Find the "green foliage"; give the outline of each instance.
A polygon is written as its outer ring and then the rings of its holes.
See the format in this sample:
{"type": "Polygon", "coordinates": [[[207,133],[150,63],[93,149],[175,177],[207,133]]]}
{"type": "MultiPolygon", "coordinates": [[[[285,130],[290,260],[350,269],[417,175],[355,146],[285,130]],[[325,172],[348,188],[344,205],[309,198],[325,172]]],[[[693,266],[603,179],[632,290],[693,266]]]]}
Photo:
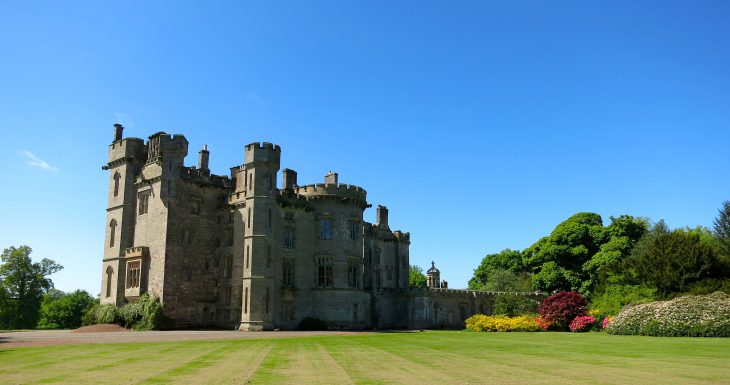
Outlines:
{"type": "Polygon", "coordinates": [[[319,331],[328,330],[328,326],[326,322],[318,318],[310,317],[306,317],[298,324],[298,329],[302,331],[319,331]]]}
{"type": "Polygon", "coordinates": [[[60,270],[62,266],[49,259],[44,258],[39,262],[32,262],[30,255],[32,249],[27,246],[21,246],[17,248],[11,246],[3,251],[1,258],[2,262],[0,266],[0,307],[0,328],[35,328],[39,320],[41,303],[44,293],[53,287],[53,282],[46,277],[60,270]]]}
{"type": "Polygon", "coordinates": [[[86,325],[112,323],[117,323],[125,327],[137,330],[162,330],[172,328],[172,321],[164,315],[162,307],[158,298],[144,293],[135,303],[129,303],[119,308],[112,305],[96,305],[91,308],[83,318],[83,324],[86,325]]]}
{"type": "Polygon", "coordinates": [[[517,273],[524,271],[524,267],[522,263],[522,253],[511,249],[506,249],[496,254],[490,254],[484,257],[480,265],[474,271],[474,275],[470,280],[468,284],[469,289],[474,290],[491,290],[486,288],[488,284],[491,272],[495,270],[502,270],[517,273]]]}
{"type": "Polygon", "coordinates": [[[657,336],[725,337],[730,337],[730,295],[721,292],[717,292],[709,295],[691,296],[680,297],[669,301],[653,302],[626,308],[609,324],[606,330],[609,334],[619,334],[657,336]]]}
{"type": "Polygon", "coordinates": [[[79,290],[67,294],[57,290],[51,289],[44,296],[41,308],[41,317],[37,327],[45,329],[54,329],[58,328],[69,329],[77,328],[81,326],[83,316],[97,301],[85,291],[79,290]]]}
{"type": "Polygon", "coordinates": [[[640,285],[616,284],[614,285],[607,285],[604,290],[600,294],[593,297],[591,301],[591,308],[595,309],[599,309],[602,316],[618,314],[625,305],[636,304],[650,302],[655,300],[656,289],[640,285]]]}
{"type": "Polygon", "coordinates": [[[724,201],[720,210],[719,208],[719,215],[714,221],[714,228],[713,226],[714,233],[719,245],[721,254],[727,262],[730,258],[730,201],[724,201]]]}
{"type": "Polygon", "coordinates": [[[495,296],[493,314],[504,315],[511,317],[535,312],[538,306],[538,302],[520,295],[508,293],[521,292],[528,292],[532,291],[532,283],[530,275],[526,273],[522,273],[516,274],[509,270],[495,269],[490,272],[486,284],[483,286],[483,290],[501,292],[495,296]]]}
{"type": "Polygon", "coordinates": [[[661,220],[649,233],[638,242],[632,253],[632,265],[636,272],[640,281],[657,288],[658,298],[666,298],[672,294],[686,292],[698,283],[706,279],[722,278],[721,274],[725,269],[718,255],[717,244],[707,229],[700,228],[694,229],[678,229],[671,232],[661,220]]]}
{"type": "Polygon", "coordinates": [[[423,273],[423,269],[416,265],[409,265],[409,287],[425,288],[427,285],[427,277],[423,273]]]}

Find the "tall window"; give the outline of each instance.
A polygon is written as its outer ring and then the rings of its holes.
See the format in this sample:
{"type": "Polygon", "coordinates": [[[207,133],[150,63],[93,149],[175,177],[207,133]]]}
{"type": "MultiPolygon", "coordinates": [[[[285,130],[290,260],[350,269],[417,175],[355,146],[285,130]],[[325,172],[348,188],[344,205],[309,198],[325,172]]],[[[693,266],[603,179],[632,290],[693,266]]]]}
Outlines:
{"type": "Polygon", "coordinates": [[[225,278],[231,278],[232,274],[232,270],[233,262],[232,255],[231,257],[230,255],[225,257],[225,261],[224,265],[223,276],[225,278]]]}
{"type": "Polygon", "coordinates": [[[251,226],[251,209],[249,206],[247,213],[248,211],[248,215],[247,222],[248,228],[252,227],[251,226]]]}
{"type": "Polygon", "coordinates": [[[284,234],[283,243],[284,247],[288,249],[294,249],[295,247],[295,232],[293,228],[287,227],[284,230],[284,234]]]}
{"type": "Polygon", "coordinates": [[[333,261],[331,257],[319,257],[318,260],[318,287],[331,287],[333,284],[333,261]]]}
{"type": "Polygon", "coordinates": [[[149,192],[144,192],[139,194],[139,205],[138,203],[139,215],[147,214],[148,210],[149,192]]]}
{"type": "Polygon", "coordinates": [[[127,288],[138,288],[140,285],[141,265],[141,261],[133,261],[127,263],[127,288]]]}
{"type": "Polygon", "coordinates": [[[249,267],[250,250],[250,246],[248,245],[247,244],[246,249],[245,267],[247,270],[249,267]]]}
{"type": "Polygon", "coordinates": [[[392,280],[393,278],[393,274],[392,276],[393,271],[391,266],[387,266],[386,274],[387,276],[387,280],[392,280]]]}
{"type": "Polygon", "coordinates": [[[328,240],[332,239],[332,220],[330,219],[321,219],[320,222],[320,239],[324,240],[328,240]]]}
{"type": "Polygon", "coordinates": [[[272,209],[270,208],[268,208],[268,214],[267,223],[267,227],[270,228],[272,227],[272,209]]]}
{"type": "Polygon", "coordinates": [[[244,299],[244,313],[248,313],[248,287],[245,288],[244,299]]]}
{"type": "Polygon", "coordinates": [[[106,286],[106,290],[105,297],[108,297],[107,298],[111,296],[111,288],[113,277],[113,270],[112,266],[108,266],[106,270],[107,279],[106,286]]]}
{"type": "Polygon", "coordinates": [[[120,174],[117,172],[116,171],[113,177],[114,181],[114,183],[113,196],[116,197],[118,196],[119,184],[120,178],[120,174]]]}
{"type": "Polygon", "coordinates": [[[347,224],[348,228],[348,232],[349,238],[351,240],[356,240],[358,239],[359,225],[358,221],[353,219],[349,220],[347,224]]]}
{"type": "Polygon", "coordinates": [[[282,286],[287,287],[292,287],[293,285],[294,260],[290,258],[285,258],[283,263],[282,286]]]}
{"type": "Polygon", "coordinates": [[[357,288],[359,284],[359,270],[360,272],[359,266],[360,266],[357,260],[351,259],[348,263],[348,286],[351,288],[357,288]]]}
{"type": "Polygon", "coordinates": [[[223,304],[226,305],[230,305],[231,301],[232,293],[232,289],[231,287],[227,287],[223,289],[223,304]]]}
{"type": "Polygon", "coordinates": [[[233,240],[234,242],[233,235],[233,229],[227,229],[226,232],[226,245],[229,246],[233,246],[233,240]]]}
{"type": "Polygon", "coordinates": [[[192,197],[190,200],[190,206],[191,214],[199,214],[200,212],[200,208],[202,201],[201,199],[196,197],[192,197]]]}
{"type": "Polygon", "coordinates": [[[109,247],[112,248],[115,246],[115,235],[116,231],[117,223],[115,219],[112,219],[109,225],[110,231],[110,236],[109,247]]]}

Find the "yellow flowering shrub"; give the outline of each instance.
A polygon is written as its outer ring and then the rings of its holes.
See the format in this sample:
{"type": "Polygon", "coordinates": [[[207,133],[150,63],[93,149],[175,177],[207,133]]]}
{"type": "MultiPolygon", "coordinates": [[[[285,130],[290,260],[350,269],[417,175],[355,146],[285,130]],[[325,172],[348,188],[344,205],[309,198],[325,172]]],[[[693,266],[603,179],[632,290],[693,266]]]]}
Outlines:
{"type": "Polygon", "coordinates": [[[526,332],[541,331],[534,317],[526,316],[509,317],[502,315],[490,316],[478,314],[471,317],[466,320],[466,328],[473,331],[498,332],[526,332]]]}

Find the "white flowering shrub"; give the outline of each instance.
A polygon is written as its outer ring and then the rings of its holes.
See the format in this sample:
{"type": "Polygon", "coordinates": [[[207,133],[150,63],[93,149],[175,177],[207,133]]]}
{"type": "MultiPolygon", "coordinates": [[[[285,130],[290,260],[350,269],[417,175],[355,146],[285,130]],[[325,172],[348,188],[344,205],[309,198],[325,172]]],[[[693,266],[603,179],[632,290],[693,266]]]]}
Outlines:
{"type": "Polygon", "coordinates": [[[607,325],[606,330],[608,334],[659,336],[726,337],[730,337],[730,295],[720,292],[716,292],[711,294],[679,297],[673,300],[652,302],[625,308],[607,325]]]}

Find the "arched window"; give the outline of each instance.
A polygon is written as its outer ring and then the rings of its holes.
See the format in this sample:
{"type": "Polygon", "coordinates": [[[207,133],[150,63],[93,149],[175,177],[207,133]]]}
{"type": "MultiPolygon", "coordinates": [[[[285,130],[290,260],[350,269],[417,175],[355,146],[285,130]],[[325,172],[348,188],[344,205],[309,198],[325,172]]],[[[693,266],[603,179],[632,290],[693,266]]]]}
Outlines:
{"type": "Polygon", "coordinates": [[[113,276],[113,271],[114,273],[112,266],[108,266],[106,270],[106,276],[107,274],[106,281],[106,290],[105,297],[110,297],[111,293],[111,287],[113,276]]]}
{"type": "Polygon", "coordinates": [[[244,313],[248,313],[248,287],[245,288],[244,299],[244,313]]]}
{"type": "Polygon", "coordinates": [[[119,186],[120,174],[117,172],[116,171],[113,177],[114,181],[114,185],[113,196],[116,197],[118,196],[119,188],[119,186]]]}
{"type": "Polygon", "coordinates": [[[109,225],[110,229],[110,237],[109,246],[110,248],[114,247],[115,243],[115,235],[116,231],[117,223],[115,219],[112,219],[109,225]]]}

